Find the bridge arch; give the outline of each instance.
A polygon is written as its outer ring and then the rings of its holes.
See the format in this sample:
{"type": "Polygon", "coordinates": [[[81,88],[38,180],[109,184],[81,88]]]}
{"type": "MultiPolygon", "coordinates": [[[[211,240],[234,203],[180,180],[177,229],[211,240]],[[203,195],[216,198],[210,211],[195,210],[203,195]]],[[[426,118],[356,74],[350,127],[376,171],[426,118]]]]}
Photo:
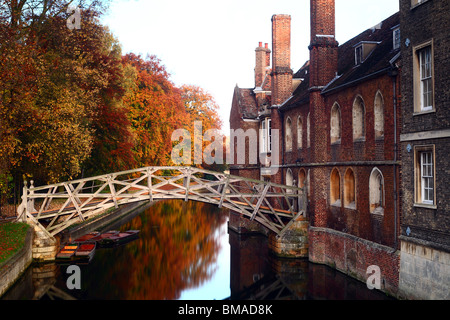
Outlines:
{"type": "Polygon", "coordinates": [[[25,185],[22,198],[22,203],[18,209],[18,220],[27,221],[36,225],[50,238],[54,236],[76,223],[82,222],[97,214],[110,208],[117,208],[121,205],[134,202],[170,199],[177,199],[199,201],[217,205],[234,211],[251,220],[258,222],[279,236],[283,234],[292,223],[305,214],[305,208],[297,209],[290,205],[293,195],[307,198],[302,188],[276,184],[190,167],[148,167],[137,169],[39,187],[25,185]]]}

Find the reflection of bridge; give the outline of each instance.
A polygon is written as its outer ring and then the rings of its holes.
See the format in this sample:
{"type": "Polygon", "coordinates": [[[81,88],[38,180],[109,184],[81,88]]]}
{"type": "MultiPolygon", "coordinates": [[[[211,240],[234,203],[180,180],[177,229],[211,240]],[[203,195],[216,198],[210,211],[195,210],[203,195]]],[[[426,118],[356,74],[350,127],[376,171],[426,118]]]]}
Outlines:
{"type": "Polygon", "coordinates": [[[302,189],[255,180],[189,167],[149,167],[45,186],[38,187],[25,185],[21,204],[18,209],[18,219],[34,222],[50,239],[73,224],[83,222],[90,217],[110,208],[116,208],[120,205],[140,201],[150,201],[164,199],[178,199],[199,201],[213,204],[230,209],[242,215],[263,225],[278,235],[282,235],[293,222],[305,213],[304,205],[306,201],[306,197],[302,189]]]}

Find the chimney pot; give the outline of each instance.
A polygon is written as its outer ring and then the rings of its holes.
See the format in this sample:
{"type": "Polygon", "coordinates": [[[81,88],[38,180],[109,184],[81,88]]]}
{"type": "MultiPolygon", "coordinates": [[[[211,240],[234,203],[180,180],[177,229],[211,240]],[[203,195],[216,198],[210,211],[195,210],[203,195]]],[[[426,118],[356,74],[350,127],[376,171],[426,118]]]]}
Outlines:
{"type": "Polygon", "coordinates": [[[262,42],[259,42],[259,47],[262,47],[262,42]]]}

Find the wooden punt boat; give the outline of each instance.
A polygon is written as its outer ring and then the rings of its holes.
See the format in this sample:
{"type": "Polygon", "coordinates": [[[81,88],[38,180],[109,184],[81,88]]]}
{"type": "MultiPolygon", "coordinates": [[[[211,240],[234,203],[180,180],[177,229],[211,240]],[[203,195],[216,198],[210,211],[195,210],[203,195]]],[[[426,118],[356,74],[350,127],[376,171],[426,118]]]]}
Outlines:
{"type": "Polygon", "coordinates": [[[118,234],[112,235],[108,237],[101,240],[100,243],[103,246],[110,246],[122,244],[135,239],[137,238],[140,231],[141,230],[130,230],[123,232],[119,232],[118,234]]]}
{"type": "Polygon", "coordinates": [[[100,243],[102,240],[111,236],[119,234],[119,231],[117,230],[111,230],[106,232],[105,232],[98,235],[97,236],[90,239],[91,242],[95,242],[100,243]]]}
{"type": "Polygon", "coordinates": [[[75,254],[75,258],[78,260],[90,260],[94,256],[96,248],[96,242],[86,242],[81,244],[80,244],[75,254]]]}
{"type": "Polygon", "coordinates": [[[56,260],[62,261],[66,261],[71,260],[74,256],[79,246],[80,245],[75,243],[73,244],[68,244],[63,246],[56,256],[56,260]]]}
{"type": "Polygon", "coordinates": [[[100,234],[100,232],[98,232],[94,231],[94,232],[89,233],[82,236],[74,240],[73,242],[78,243],[80,243],[92,241],[92,239],[99,236],[100,234]]]}

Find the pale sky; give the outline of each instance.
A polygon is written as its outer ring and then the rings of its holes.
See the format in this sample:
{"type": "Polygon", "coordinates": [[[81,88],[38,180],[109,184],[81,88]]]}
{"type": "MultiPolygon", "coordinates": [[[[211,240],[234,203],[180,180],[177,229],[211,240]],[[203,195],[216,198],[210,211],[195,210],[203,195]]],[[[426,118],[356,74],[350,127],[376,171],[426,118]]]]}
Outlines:
{"type": "MultiPolygon", "coordinates": [[[[229,116],[234,88],[236,84],[242,88],[254,88],[255,49],[259,42],[268,43],[271,49],[271,17],[275,14],[291,14],[291,67],[295,72],[310,58],[308,49],[310,32],[309,0],[227,0],[223,1],[203,0],[112,0],[109,12],[103,17],[103,23],[108,25],[121,44],[124,53],[132,52],[144,56],[148,54],[156,55],[171,75],[171,80],[177,86],[188,84],[200,86],[212,95],[220,107],[220,115],[223,121],[223,132],[229,135],[229,116]]],[[[341,44],[399,11],[399,0],[336,0],[336,39],[341,44]]]]}

